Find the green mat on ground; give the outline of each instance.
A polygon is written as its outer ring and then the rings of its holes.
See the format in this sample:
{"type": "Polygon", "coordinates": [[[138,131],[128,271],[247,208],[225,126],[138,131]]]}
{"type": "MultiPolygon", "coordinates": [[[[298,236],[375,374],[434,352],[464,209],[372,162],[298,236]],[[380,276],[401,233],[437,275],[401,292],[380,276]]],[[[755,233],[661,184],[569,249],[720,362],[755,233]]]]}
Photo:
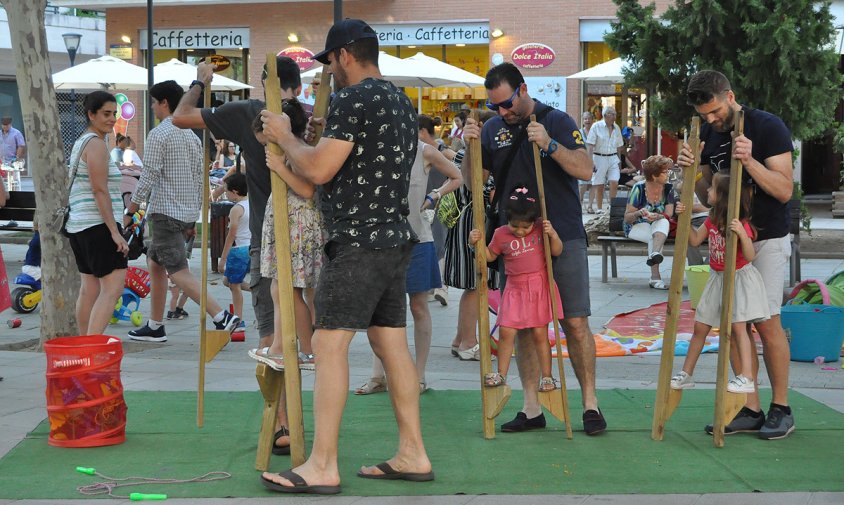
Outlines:
{"type": "MultiPolygon", "coordinates": [[[[610,430],[597,438],[583,435],[579,409],[574,410],[574,440],[567,440],[561,423],[552,421],[548,429],[518,434],[498,434],[494,440],[482,439],[480,396],[477,391],[430,391],[421,398],[425,442],[436,473],[436,481],[425,483],[377,481],[354,477],[358,468],[388,459],[396,448],[397,433],[388,395],[350,396],[341,430],[339,463],[344,494],[353,496],[483,494],[599,494],[821,491],[844,491],[840,448],[844,447],[844,415],[793,391],[790,396],[797,424],[796,433],[782,441],[763,441],[745,433],[727,437],[725,448],[717,449],[702,428],[712,417],[714,391],[689,390],[668,425],[664,442],[649,439],[655,391],[635,390],[607,390],[598,393],[610,430]]],[[[172,497],[247,497],[276,496],[262,487],[254,463],[262,403],[259,393],[237,392],[207,393],[204,429],[195,427],[196,394],[180,392],[128,392],[125,396],[129,409],[126,442],[117,446],[83,449],[66,449],[47,446],[48,422],[43,422],[0,461],[0,499],[81,499],[75,488],[102,480],[75,472],[75,466],[93,467],[111,477],[135,476],[186,479],[212,471],[229,471],[233,478],[219,482],[172,485],[149,485],[115,491],[119,496],[131,492],[165,493],[172,497]]],[[[521,394],[516,392],[496,424],[510,420],[521,404],[521,394]]],[[[304,395],[307,441],[312,441],[311,394],[304,395]]],[[[289,467],[288,456],[273,456],[271,470],[281,471],[289,467]]],[[[580,405],[579,392],[569,394],[571,405],[580,405]]]]}

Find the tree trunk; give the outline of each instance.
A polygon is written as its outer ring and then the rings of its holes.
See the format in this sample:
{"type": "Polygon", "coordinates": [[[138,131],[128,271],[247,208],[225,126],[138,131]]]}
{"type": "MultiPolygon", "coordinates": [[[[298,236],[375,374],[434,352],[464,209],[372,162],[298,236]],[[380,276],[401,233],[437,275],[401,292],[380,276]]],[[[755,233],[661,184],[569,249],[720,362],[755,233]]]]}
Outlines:
{"type": "Polygon", "coordinates": [[[59,115],[48,56],[44,14],[47,0],[0,0],[7,13],[13,52],[15,57],[17,80],[29,155],[30,167],[35,189],[37,219],[40,224],[42,255],[43,298],[41,304],[41,343],[59,336],[78,334],[75,307],[80,280],[67,239],[58,232],[58,227],[52,225],[56,212],[67,204],[66,188],[68,177],[60,133],[59,115]]]}

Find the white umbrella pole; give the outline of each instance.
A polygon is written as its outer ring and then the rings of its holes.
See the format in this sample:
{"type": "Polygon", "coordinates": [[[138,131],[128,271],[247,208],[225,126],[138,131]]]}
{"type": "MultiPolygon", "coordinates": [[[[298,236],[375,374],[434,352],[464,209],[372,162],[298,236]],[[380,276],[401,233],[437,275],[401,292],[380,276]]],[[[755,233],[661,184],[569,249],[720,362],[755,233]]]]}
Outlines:
{"type": "Polygon", "coordinates": [[[418,94],[417,103],[417,108],[418,114],[422,114],[422,87],[417,87],[418,94]]]}

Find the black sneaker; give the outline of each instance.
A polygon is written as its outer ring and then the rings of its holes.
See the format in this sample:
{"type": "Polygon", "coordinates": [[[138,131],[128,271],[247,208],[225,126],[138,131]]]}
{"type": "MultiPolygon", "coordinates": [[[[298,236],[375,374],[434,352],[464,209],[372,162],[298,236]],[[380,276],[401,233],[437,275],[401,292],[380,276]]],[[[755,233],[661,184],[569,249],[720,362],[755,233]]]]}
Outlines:
{"type": "MultiPolygon", "coordinates": [[[[764,411],[756,412],[746,407],[742,408],[725,428],[725,435],[740,433],[758,432],[765,423],[765,416],[764,411]]],[[[710,424],[705,427],[705,433],[712,435],[714,431],[714,426],[710,424]]]]}
{"type": "Polygon", "coordinates": [[[177,315],[177,311],[168,311],[166,317],[167,320],[178,319],[177,315]]]}
{"type": "Polygon", "coordinates": [[[175,311],[176,319],[182,320],[183,319],[187,318],[189,314],[182,308],[181,307],[177,307],[175,311]]]}
{"type": "Polygon", "coordinates": [[[773,440],[785,438],[794,431],[795,427],[793,416],[791,413],[787,413],[778,406],[771,406],[764,424],[759,430],[758,436],[762,439],[769,440],[773,440]]]}
{"type": "Polygon", "coordinates": [[[239,317],[225,310],[223,319],[219,322],[214,322],[215,326],[217,330],[224,330],[233,333],[237,327],[240,321],[239,317]]]}
{"type": "Polygon", "coordinates": [[[152,330],[148,323],[139,329],[128,331],[128,335],[131,340],[151,342],[167,342],[167,337],[164,325],[160,326],[157,330],[152,330]]]}
{"type": "Polygon", "coordinates": [[[524,412],[518,412],[514,420],[501,425],[501,432],[520,432],[535,429],[541,429],[546,427],[546,421],[543,413],[536,417],[528,419],[524,412]]]}
{"type": "Polygon", "coordinates": [[[607,424],[600,409],[594,410],[591,409],[584,412],[582,417],[585,434],[592,436],[597,435],[605,431],[607,427],[607,424]]]}

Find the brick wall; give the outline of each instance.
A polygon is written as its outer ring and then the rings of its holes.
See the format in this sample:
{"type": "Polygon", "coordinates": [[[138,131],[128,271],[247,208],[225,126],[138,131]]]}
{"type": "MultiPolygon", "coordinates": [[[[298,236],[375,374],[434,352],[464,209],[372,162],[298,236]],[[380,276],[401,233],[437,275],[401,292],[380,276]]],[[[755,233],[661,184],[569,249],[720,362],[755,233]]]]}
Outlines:
{"type": "MultiPolygon", "coordinates": [[[[424,2],[416,0],[359,0],[344,2],[344,16],[361,18],[371,23],[451,21],[489,19],[490,28],[501,28],[505,35],[490,42],[490,55],[501,52],[509,62],[509,54],[517,46],[531,41],[549,45],[556,52],[556,60],[548,67],[536,70],[522,69],[525,76],[546,76],[569,75],[581,70],[579,23],[581,19],[614,18],[616,8],[612,0],[594,0],[587,2],[552,0],[535,0],[529,3],[518,3],[487,0],[465,0],[457,1],[431,0],[424,2]]],[[[333,2],[319,2],[247,4],[179,7],[155,7],[153,17],[155,28],[184,27],[250,27],[250,83],[257,88],[251,92],[253,97],[261,98],[260,75],[264,55],[289,46],[287,35],[294,31],[299,37],[298,45],[318,52],[324,45],[325,36],[333,21],[333,2]]],[[[146,28],[146,9],[124,8],[107,10],[106,46],[119,43],[121,35],[129,35],[137,49],[140,30],[146,28]]],[[[567,107],[568,112],[577,118],[580,111],[580,83],[576,80],[568,80],[567,107]]],[[[136,139],[140,154],[142,150],[143,126],[141,113],[130,124],[129,135],[136,139]]],[[[136,105],[139,112],[143,112],[143,97],[141,93],[126,93],[136,105]]],[[[656,0],[657,12],[663,12],[672,1],[656,0]]],[[[136,49],[134,64],[143,65],[140,51],[136,49]]]]}

